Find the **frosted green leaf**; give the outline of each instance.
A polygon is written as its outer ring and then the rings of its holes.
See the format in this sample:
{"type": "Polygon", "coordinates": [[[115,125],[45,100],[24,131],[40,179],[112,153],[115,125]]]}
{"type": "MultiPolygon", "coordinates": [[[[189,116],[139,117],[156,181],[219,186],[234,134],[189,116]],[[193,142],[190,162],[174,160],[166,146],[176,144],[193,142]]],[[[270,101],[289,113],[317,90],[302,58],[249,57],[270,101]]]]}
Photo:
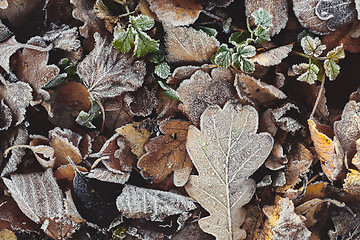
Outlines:
{"type": "Polygon", "coordinates": [[[237,49],[237,53],[242,57],[247,58],[252,57],[256,55],[256,48],[253,46],[251,45],[247,45],[249,46],[242,46],[238,48],[237,49]]]}
{"type": "Polygon", "coordinates": [[[159,64],[155,67],[155,69],[154,73],[158,76],[163,79],[165,79],[169,76],[170,72],[170,67],[167,62],[163,62],[159,64]]]}
{"type": "Polygon", "coordinates": [[[301,39],[301,45],[303,49],[305,54],[309,56],[319,57],[321,54],[326,48],[326,46],[321,44],[321,40],[317,37],[313,38],[310,36],[306,36],[301,39]]]}
{"type": "Polygon", "coordinates": [[[214,59],[214,63],[224,68],[226,68],[230,66],[231,62],[232,49],[229,49],[227,45],[226,44],[222,44],[219,49],[217,53],[215,55],[214,59]]]}
{"type": "Polygon", "coordinates": [[[135,39],[135,31],[133,27],[129,27],[127,31],[123,30],[125,29],[119,29],[117,26],[114,31],[114,37],[113,46],[117,49],[121,51],[122,53],[126,53],[130,51],[135,39]]]}
{"type": "Polygon", "coordinates": [[[260,44],[264,42],[272,40],[270,38],[270,30],[268,29],[264,29],[260,27],[261,28],[256,28],[254,34],[255,32],[256,40],[255,38],[255,43],[259,43],[260,44]]]}
{"type": "Polygon", "coordinates": [[[317,75],[319,71],[319,68],[314,64],[301,64],[303,70],[307,69],[306,70],[306,71],[300,75],[297,79],[297,80],[302,81],[308,82],[310,84],[314,84],[317,79],[317,75]]]}
{"type": "Polygon", "coordinates": [[[75,121],[80,125],[84,126],[91,129],[96,128],[92,123],[93,119],[97,118],[98,117],[102,115],[101,110],[99,104],[95,101],[91,101],[91,108],[88,113],[84,111],[81,111],[77,117],[75,121]]]}
{"type": "Polygon", "coordinates": [[[252,17],[254,18],[255,22],[256,25],[261,27],[265,29],[270,28],[268,27],[272,26],[272,18],[271,14],[262,8],[259,8],[259,9],[251,14],[252,17]]]}
{"type": "Polygon", "coordinates": [[[329,59],[336,61],[340,59],[346,58],[345,57],[345,53],[343,48],[343,44],[341,43],[342,44],[338,46],[332,50],[327,53],[326,57],[329,59]]]}
{"type": "Polygon", "coordinates": [[[132,25],[136,30],[141,31],[147,31],[151,29],[154,25],[155,23],[154,19],[151,18],[145,15],[140,15],[136,17],[130,16],[130,18],[129,19],[132,25]]]}
{"type": "Polygon", "coordinates": [[[161,45],[158,51],[157,49],[157,51],[150,54],[149,57],[149,61],[157,64],[162,62],[165,58],[165,53],[166,55],[165,48],[162,46],[161,45]]]}
{"type": "Polygon", "coordinates": [[[157,51],[159,48],[159,41],[153,39],[145,33],[141,31],[137,31],[137,33],[135,36],[135,40],[134,44],[135,46],[133,55],[136,55],[137,57],[141,57],[147,54],[148,53],[157,51]]]}
{"type": "Polygon", "coordinates": [[[232,33],[230,37],[229,38],[229,42],[236,46],[247,45],[252,41],[250,32],[246,31],[241,31],[243,32],[236,32],[232,33]]]}
{"type": "Polygon", "coordinates": [[[334,80],[336,78],[340,71],[340,67],[335,61],[331,59],[328,59],[324,61],[324,65],[325,71],[326,76],[329,77],[330,80],[334,80]]]}
{"type": "Polygon", "coordinates": [[[164,94],[168,97],[173,100],[179,100],[179,97],[176,91],[161,81],[158,81],[159,84],[162,89],[165,90],[164,94]]]}
{"type": "Polygon", "coordinates": [[[194,29],[203,31],[205,33],[209,36],[212,37],[216,37],[216,36],[218,32],[217,33],[216,29],[202,26],[194,26],[194,29]]]}
{"type": "Polygon", "coordinates": [[[254,72],[255,68],[255,65],[253,61],[245,58],[242,59],[242,64],[240,68],[243,71],[247,73],[251,73],[254,72]]]}
{"type": "Polygon", "coordinates": [[[48,89],[55,88],[64,84],[67,80],[68,74],[66,73],[62,73],[60,74],[53,79],[44,86],[41,88],[45,89],[48,89]]]}

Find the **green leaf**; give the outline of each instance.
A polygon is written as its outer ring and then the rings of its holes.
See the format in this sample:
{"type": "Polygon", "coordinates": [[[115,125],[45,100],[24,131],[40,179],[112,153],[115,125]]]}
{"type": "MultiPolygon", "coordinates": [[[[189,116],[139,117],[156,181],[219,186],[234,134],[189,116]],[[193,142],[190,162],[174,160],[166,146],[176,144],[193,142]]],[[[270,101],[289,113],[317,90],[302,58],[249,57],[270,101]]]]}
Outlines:
{"type": "Polygon", "coordinates": [[[62,85],[67,82],[67,73],[62,73],[58,75],[44,86],[43,85],[42,89],[48,89],[55,88],[62,85]]]}
{"type": "Polygon", "coordinates": [[[340,72],[340,67],[334,60],[330,59],[326,59],[324,62],[325,73],[327,77],[329,77],[330,80],[334,80],[338,75],[340,72]]]}
{"type": "Polygon", "coordinates": [[[176,91],[175,90],[171,88],[163,82],[162,81],[158,81],[159,84],[161,88],[165,90],[164,94],[168,97],[173,100],[179,100],[179,98],[176,91]]]}
{"type": "Polygon", "coordinates": [[[345,58],[345,53],[343,48],[343,44],[341,43],[342,44],[338,46],[332,50],[327,53],[326,57],[331,60],[335,61],[345,58]]]}
{"type": "Polygon", "coordinates": [[[68,58],[62,58],[59,62],[59,64],[58,62],[59,67],[64,68],[70,65],[70,62],[68,58]]]}
{"type": "Polygon", "coordinates": [[[157,64],[162,62],[165,58],[166,52],[165,53],[165,48],[161,45],[159,49],[159,50],[156,51],[150,54],[149,59],[149,61],[157,64]]]}
{"type": "Polygon", "coordinates": [[[84,126],[88,128],[96,128],[92,123],[93,119],[94,119],[101,116],[102,115],[100,106],[99,105],[96,101],[92,100],[91,103],[91,108],[88,113],[84,111],[81,111],[75,121],[80,125],[84,126]]]}
{"type": "Polygon", "coordinates": [[[247,73],[251,73],[254,72],[255,68],[255,65],[253,61],[249,59],[243,58],[242,59],[241,63],[241,67],[240,69],[245,72],[247,73]]]}
{"type": "Polygon", "coordinates": [[[224,68],[228,68],[230,66],[231,62],[231,58],[233,51],[231,48],[230,50],[226,44],[222,44],[219,49],[217,53],[215,55],[214,59],[214,63],[224,68]]]}
{"type": "Polygon", "coordinates": [[[114,37],[113,46],[117,49],[121,51],[122,53],[126,53],[130,51],[132,46],[134,42],[135,36],[135,30],[134,28],[130,26],[126,31],[117,27],[115,28],[114,33],[114,37]]]}
{"type": "Polygon", "coordinates": [[[254,40],[252,39],[251,38],[251,33],[248,31],[244,31],[240,32],[236,32],[232,33],[230,37],[229,38],[229,42],[236,46],[247,45],[252,41],[254,40]]]}
{"type": "Polygon", "coordinates": [[[256,49],[255,47],[251,45],[246,45],[248,46],[241,46],[237,48],[237,52],[241,57],[246,58],[252,57],[256,55],[256,49]]]}
{"type": "Polygon", "coordinates": [[[261,27],[264,29],[266,29],[272,26],[272,18],[271,14],[262,8],[259,8],[259,9],[251,14],[252,17],[254,18],[255,22],[256,25],[261,27]]]}
{"type": "Polygon", "coordinates": [[[271,40],[270,37],[270,30],[268,29],[264,29],[261,27],[257,27],[254,32],[256,37],[255,42],[256,43],[260,44],[271,40]]]}
{"type": "Polygon", "coordinates": [[[217,33],[216,29],[202,26],[193,26],[194,29],[203,31],[205,33],[209,36],[212,37],[216,37],[216,36],[218,32],[217,33]]]}
{"type": "Polygon", "coordinates": [[[223,31],[226,33],[229,33],[232,21],[232,18],[228,17],[230,18],[225,19],[222,23],[223,27],[223,31]]]}
{"type": "MultiPolygon", "coordinates": [[[[311,63],[310,65],[308,64],[302,63],[304,64],[300,64],[301,68],[304,72],[305,69],[305,72],[300,75],[297,79],[297,80],[302,81],[308,82],[310,84],[314,84],[317,79],[317,75],[319,71],[319,69],[315,64],[311,63]]],[[[294,68],[294,66],[293,65],[293,70],[294,68]]],[[[299,66],[297,65],[295,65],[295,66],[299,66]]]]}
{"type": "Polygon", "coordinates": [[[309,56],[319,57],[323,51],[324,50],[326,49],[326,46],[321,44],[321,41],[318,37],[314,38],[310,37],[312,36],[306,36],[301,39],[301,45],[303,49],[305,54],[309,56]]]}
{"type": "Polygon", "coordinates": [[[169,76],[170,72],[170,67],[167,62],[163,62],[159,64],[155,67],[155,69],[154,73],[158,76],[163,79],[165,79],[169,76]]]}
{"type": "Polygon", "coordinates": [[[159,40],[155,40],[153,39],[145,33],[141,31],[137,31],[137,33],[135,36],[135,40],[134,44],[135,46],[133,55],[136,55],[137,57],[141,57],[147,54],[147,53],[154,52],[158,50],[159,50],[159,40]]]}
{"type": "Polygon", "coordinates": [[[151,29],[154,25],[155,23],[154,19],[151,18],[145,15],[140,15],[135,17],[131,16],[129,18],[130,22],[134,28],[138,31],[147,31],[151,29]]]}

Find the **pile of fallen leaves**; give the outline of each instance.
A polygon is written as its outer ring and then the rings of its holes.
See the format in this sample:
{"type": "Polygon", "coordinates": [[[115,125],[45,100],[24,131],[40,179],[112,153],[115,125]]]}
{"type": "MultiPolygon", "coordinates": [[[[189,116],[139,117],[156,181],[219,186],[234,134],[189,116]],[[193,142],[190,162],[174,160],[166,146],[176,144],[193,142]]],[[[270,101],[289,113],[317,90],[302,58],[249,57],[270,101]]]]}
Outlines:
{"type": "Polygon", "coordinates": [[[360,70],[360,0],[208,0],[0,0],[0,234],[1,239],[242,239],[360,239],[360,230],[360,70]]]}

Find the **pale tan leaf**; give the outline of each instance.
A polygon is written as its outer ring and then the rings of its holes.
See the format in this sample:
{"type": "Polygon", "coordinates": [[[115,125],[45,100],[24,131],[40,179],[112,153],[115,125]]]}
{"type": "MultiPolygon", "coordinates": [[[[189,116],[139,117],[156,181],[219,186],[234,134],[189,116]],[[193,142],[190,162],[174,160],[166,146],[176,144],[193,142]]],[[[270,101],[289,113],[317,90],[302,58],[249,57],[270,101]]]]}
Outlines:
{"type": "Polygon", "coordinates": [[[270,27],[270,35],[273,36],[281,31],[281,29],[285,28],[286,24],[288,20],[288,2],[285,0],[272,0],[268,1],[256,0],[247,0],[245,1],[246,11],[246,15],[250,18],[251,14],[260,8],[262,8],[268,12],[272,15],[272,25],[274,25],[270,27]]]}
{"type": "Polygon", "coordinates": [[[343,188],[348,192],[355,195],[359,195],[360,197],[360,172],[356,170],[352,169],[348,169],[351,170],[348,172],[344,181],[343,188]]]}
{"type": "Polygon", "coordinates": [[[10,179],[2,178],[6,186],[22,211],[28,217],[33,221],[42,225],[42,229],[51,237],[56,239],[69,238],[80,225],[71,221],[66,217],[63,202],[63,195],[52,173],[52,169],[48,168],[44,173],[18,174],[11,174],[10,179]]]}
{"type": "Polygon", "coordinates": [[[198,31],[190,27],[176,27],[166,26],[165,29],[166,34],[165,37],[165,42],[167,53],[168,53],[167,58],[170,63],[203,63],[210,62],[211,56],[217,51],[219,46],[219,42],[213,37],[207,35],[202,31],[198,31]]]}
{"type": "Polygon", "coordinates": [[[12,118],[12,114],[9,107],[5,104],[3,99],[1,99],[0,104],[0,131],[6,130],[11,126],[12,118]]]}
{"type": "Polygon", "coordinates": [[[273,143],[273,139],[269,133],[256,133],[258,128],[258,112],[252,107],[247,105],[243,107],[239,104],[227,102],[222,110],[218,105],[209,106],[202,115],[201,120],[201,131],[193,126],[189,127],[187,142],[187,150],[195,166],[198,171],[199,175],[191,175],[189,181],[185,186],[185,188],[189,195],[198,201],[206,210],[210,212],[210,216],[199,220],[200,227],[205,231],[217,237],[217,239],[244,239],[246,235],[245,231],[240,229],[246,215],[243,206],[250,201],[255,191],[255,181],[249,177],[262,165],[272,149],[273,143]]]}
{"type": "Polygon", "coordinates": [[[5,41],[0,43],[0,65],[5,71],[9,73],[10,71],[10,57],[18,50],[23,47],[24,47],[24,44],[22,44],[16,41],[15,36],[12,36],[12,37],[5,41]]]}
{"type": "Polygon", "coordinates": [[[143,188],[130,185],[125,185],[124,189],[123,189],[121,194],[117,197],[116,202],[117,208],[125,217],[130,218],[144,218],[148,220],[155,221],[162,221],[165,217],[173,215],[179,214],[190,211],[195,209],[196,207],[192,199],[181,195],[169,192],[143,188]]]}
{"type": "Polygon", "coordinates": [[[134,91],[140,87],[143,84],[146,71],[146,66],[144,62],[121,52],[115,49],[107,39],[102,39],[98,33],[94,33],[96,44],[94,48],[77,67],[77,71],[91,95],[96,99],[112,98],[118,96],[128,91],[134,91]]]}
{"type": "Polygon", "coordinates": [[[287,45],[272,49],[267,51],[263,53],[258,54],[254,57],[251,59],[255,62],[263,66],[273,66],[281,63],[283,59],[287,57],[290,52],[291,52],[294,44],[293,43],[287,45]]]}
{"type": "Polygon", "coordinates": [[[176,26],[182,26],[191,24],[195,22],[199,15],[202,9],[201,2],[197,0],[146,0],[149,4],[149,8],[156,14],[158,19],[165,24],[176,26]]]}
{"type": "Polygon", "coordinates": [[[64,24],[60,26],[59,27],[53,24],[52,26],[52,30],[46,32],[42,38],[46,41],[50,41],[54,46],[54,48],[56,48],[71,52],[72,51],[76,51],[81,48],[81,43],[79,39],[78,38],[78,31],[77,27],[70,28],[69,26],[64,24]]]}
{"type": "Polygon", "coordinates": [[[180,66],[176,68],[173,72],[171,76],[168,77],[167,82],[169,84],[177,84],[182,82],[183,80],[188,79],[193,75],[196,71],[201,70],[205,72],[210,73],[211,67],[206,64],[205,64],[201,66],[194,66],[190,65],[186,66],[180,66]]]}
{"type": "Polygon", "coordinates": [[[8,6],[8,1],[6,0],[0,0],[0,9],[6,9],[8,6]]]}
{"type": "MultiPolygon", "coordinates": [[[[0,42],[2,42],[9,38],[13,34],[5,24],[0,20],[0,42]]],[[[1,0],[0,1],[0,9],[1,7],[1,0]]]]}
{"type": "Polygon", "coordinates": [[[130,172],[125,172],[119,173],[121,172],[114,173],[114,172],[109,170],[106,168],[95,168],[91,170],[89,174],[87,174],[87,177],[90,178],[96,179],[100,181],[115,183],[120,184],[125,184],[128,180],[130,176],[130,172]]]}

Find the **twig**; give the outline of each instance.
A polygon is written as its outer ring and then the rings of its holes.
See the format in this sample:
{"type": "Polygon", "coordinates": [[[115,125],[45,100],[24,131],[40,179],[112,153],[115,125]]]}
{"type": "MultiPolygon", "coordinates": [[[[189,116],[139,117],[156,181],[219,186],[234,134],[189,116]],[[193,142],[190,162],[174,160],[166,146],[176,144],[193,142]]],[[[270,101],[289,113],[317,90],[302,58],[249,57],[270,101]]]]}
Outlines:
{"type": "Polygon", "coordinates": [[[310,115],[310,119],[312,119],[314,115],[320,101],[320,99],[322,95],[324,90],[325,78],[325,74],[323,74],[322,79],[322,81],[319,92],[318,93],[317,98],[314,105],[313,109],[310,115]]]}

